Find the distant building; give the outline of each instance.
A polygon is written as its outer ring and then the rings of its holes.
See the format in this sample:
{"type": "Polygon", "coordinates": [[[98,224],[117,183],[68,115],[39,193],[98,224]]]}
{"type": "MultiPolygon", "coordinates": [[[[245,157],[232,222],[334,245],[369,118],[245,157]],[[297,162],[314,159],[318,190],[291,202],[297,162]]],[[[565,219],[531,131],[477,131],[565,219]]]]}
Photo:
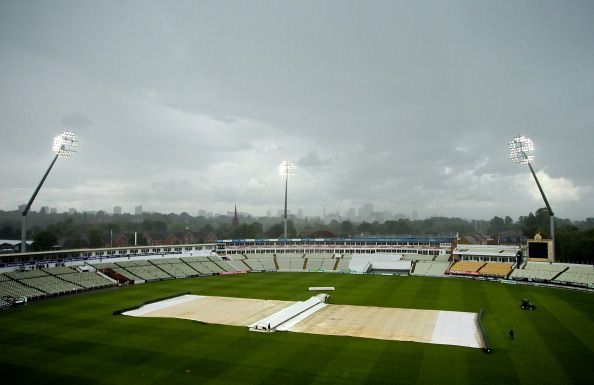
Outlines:
{"type": "Polygon", "coordinates": [[[489,242],[488,241],[489,238],[482,234],[478,233],[473,233],[475,234],[465,234],[459,235],[457,242],[460,245],[485,245],[489,242]]]}
{"type": "Polygon", "coordinates": [[[345,217],[348,219],[354,219],[356,216],[356,209],[352,207],[345,212],[345,217]]]}
{"type": "Polygon", "coordinates": [[[139,206],[135,206],[135,215],[142,215],[143,213],[143,209],[142,205],[137,205],[139,206]]]}
{"type": "Polygon", "coordinates": [[[234,229],[238,227],[239,227],[239,220],[237,212],[237,206],[235,205],[234,215],[233,218],[231,226],[234,229]]]}
{"type": "Polygon", "coordinates": [[[57,214],[57,208],[50,208],[50,214],[57,214]]]}
{"type": "Polygon", "coordinates": [[[77,213],[77,210],[74,208],[69,208],[68,213],[71,215],[73,215],[77,213]]]}
{"type": "Polygon", "coordinates": [[[22,213],[25,209],[26,208],[26,204],[22,204],[18,206],[18,211],[22,213]]]}
{"type": "Polygon", "coordinates": [[[44,206],[42,207],[41,208],[40,213],[45,215],[49,214],[50,208],[48,206],[44,206]]]}
{"type": "Polygon", "coordinates": [[[116,215],[121,215],[122,213],[122,207],[120,206],[115,206],[113,209],[113,214],[116,215]]]}
{"type": "Polygon", "coordinates": [[[359,217],[361,217],[363,219],[368,219],[372,217],[373,211],[373,205],[372,203],[368,203],[359,208],[359,217]]]}

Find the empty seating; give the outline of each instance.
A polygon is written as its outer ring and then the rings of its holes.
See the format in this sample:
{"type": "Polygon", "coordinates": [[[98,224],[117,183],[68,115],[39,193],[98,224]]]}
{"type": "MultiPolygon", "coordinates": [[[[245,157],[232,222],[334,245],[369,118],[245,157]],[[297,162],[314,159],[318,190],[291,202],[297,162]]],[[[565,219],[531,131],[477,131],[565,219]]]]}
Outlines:
{"type": "Polygon", "coordinates": [[[48,275],[46,272],[40,269],[34,269],[36,270],[16,271],[4,273],[8,276],[13,279],[22,279],[40,277],[48,275]]]}
{"type": "Polygon", "coordinates": [[[321,268],[324,270],[334,270],[337,260],[335,259],[331,259],[325,258],[327,259],[323,259],[322,262],[321,268]]]}
{"type": "Polygon", "coordinates": [[[304,265],[306,260],[302,258],[302,254],[298,254],[299,256],[295,258],[295,254],[281,254],[282,256],[281,258],[277,258],[278,268],[279,271],[303,271],[304,265]]]}
{"type": "Polygon", "coordinates": [[[594,266],[570,266],[566,271],[562,272],[559,276],[554,279],[554,281],[570,283],[584,285],[590,285],[594,286],[594,266]]]}
{"type": "Polygon", "coordinates": [[[170,275],[174,277],[184,277],[198,275],[198,272],[188,265],[180,261],[179,263],[161,263],[157,266],[163,270],[170,275]]]}
{"type": "Polygon", "coordinates": [[[418,275],[437,276],[444,275],[449,265],[449,262],[437,261],[418,261],[415,266],[415,268],[412,274],[414,275],[418,275]]]}
{"type": "Polygon", "coordinates": [[[205,262],[209,261],[208,257],[204,256],[194,256],[190,257],[184,257],[180,259],[187,263],[194,262],[205,262]]]}
{"type": "Polygon", "coordinates": [[[187,264],[193,268],[195,270],[202,275],[209,275],[213,274],[213,272],[201,262],[193,261],[195,262],[187,262],[187,264]]]}
{"type": "Polygon", "coordinates": [[[202,264],[212,272],[215,273],[219,273],[224,271],[222,268],[215,263],[209,260],[210,261],[202,262],[202,264]]]}
{"type": "Polygon", "coordinates": [[[403,260],[418,261],[431,261],[435,258],[434,257],[433,255],[411,254],[403,254],[402,257],[403,260]]]}
{"type": "Polygon", "coordinates": [[[339,260],[338,265],[337,263],[336,270],[339,271],[348,271],[349,269],[349,264],[352,258],[352,254],[344,254],[339,260]]]}
{"type": "Polygon", "coordinates": [[[237,271],[244,271],[249,270],[249,267],[244,264],[242,260],[232,260],[227,262],[237,271]]]}
{"type": "Polygon", "coordinates": [[[487,276],[504,278],[508,276],[512,270],[512,263],[488,263],[480,269],[480,275],[487,276]]]}
{"type": "Polygon", "coordinates": [[[249,266],[251,270],[260,271],[265,270],[264,266],[261,264],[260,260],[256,259],[246,259],[242,261],[249,266]]]}
{"type": "Polygon", "coordinates": [[[115,269],[119,267],[114,263],[110,262],[106,262],[108,263],[98,263],[92,264],[92,266],[99,270],[100,269],[115,269]]]}
{"type": "Polygon", "coordinates": [[[135,281],[141,279],[141,278],[133,274],[126,270],[127,269],[116,267],[118,268],[113,268],[113,271],[133,281],[135,281]]]}
{"type": "Polygon", "coordinates": [[[33,278],[22,279],[21,282],[26,285],[37,289],[49,294],[59,294],[72,292],[80,290],[82,286],[69,282],[65,281],[55,276],[46,275],[46,276],[35,277],[33,278]]]}
{"type": "Polygon", "coordinates": [[[485,262],[473,261],[457,261],[450,269],[450,274],[467,275],[479,275],[479,269],[485,265],[485,262]]]}
{"type": "Polygon", "coordinates": [[[63,266],[59,266],[57,267],[47,268],[41,269],[44,271],[52,275],[56,275],[67,274],[73,273],[75,271],[70,267],[63,266]]]}
{"type": "Polygon", "coordinates": [[[552,280],[556,276],[560,274],[563,270],[567,269],[567,265],[556,264],[552,264],[545,262],[528,262],[524,269],[517,269],[513,271],[510,277],[516,279],[526,279],[548,281],[552,280]]]}
{"type": "Polygon", "coordinates": [[[441,262],[445,262],[449,261],[450,257],[450,255],[448,254],[442,254],[444,255],[439,255],[435,256],[434,261],[441,262]]]}
{"type": "Polygon", "coordinates": [[[229,261],[223,260],[216,260],[212,257],[211,256],[211,260],[221,267],[224,271],[229,272],[238,271],[242,271],[246,270],[246,269],[245,265],[242,269],[237,269],[235,266],[231,265],[229,261]]]}
{"type": "Polygon", "coordinates": [[[159,259],[151,259],[150,262],[155,265],[164,265],[179,264],[184,262],[181,259],[177,258],[163,258],[159,259]]]}
{"type": "Polygon", "coordinates": [[[93,272],[83,272],[79,273],[75,273],[65,274],[60,275],[60,278],[67,281],[88,289],[95,288],[105,287],[115,285],[111,281],[93,272]]]}
{"type": "Polygon", "coordinates": [[[44,292],[35,288],[32,288],[13,280],[5,280],[0,282],[0,297],[6,296],[10,296],[16,298],[22,297],[33,298],[44,296],[45,294],[44,292]]]}
{"type": "Polygon", "coordinates": [[[142,265],[138,266],[130,266],[125,269],[144,280],[158,280],[160,279],[171,278],[171,276],[162,270],[157,267],[153,265],[142,265]]]}
{"type": "Polygon", "coordinates": [[[323,271],[333,270],[338,260],[334,258],[334,254],[328,253],[310,253],[305,255],[306,263],[306,270],[314,271],[325,270],[323,271]]]}
{"type": "Polygon", "coordinates": [[[127,261],[122,261],[116,262],[117,265],[124,268],[133,267],[137,267],[149,265],[151,263],[146,260],[129,260],[127,261]]]}
{"type": "Polygon", "coordinates": [[[268,258],[264,258],[259,260],[263,267],[265,271],[277,271],[276,266],[273,259],[268,258]]]}

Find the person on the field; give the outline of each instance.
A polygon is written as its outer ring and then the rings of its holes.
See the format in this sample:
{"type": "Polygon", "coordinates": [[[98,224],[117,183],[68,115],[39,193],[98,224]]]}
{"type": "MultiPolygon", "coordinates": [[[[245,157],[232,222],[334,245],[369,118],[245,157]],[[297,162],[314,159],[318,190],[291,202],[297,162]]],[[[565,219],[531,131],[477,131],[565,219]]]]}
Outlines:
{"type": "Polygon", "coordinates": [[[512,341],[514,338],[514,333],[513,329],[510,329],[509,332],[509,337],[512,341]]]}

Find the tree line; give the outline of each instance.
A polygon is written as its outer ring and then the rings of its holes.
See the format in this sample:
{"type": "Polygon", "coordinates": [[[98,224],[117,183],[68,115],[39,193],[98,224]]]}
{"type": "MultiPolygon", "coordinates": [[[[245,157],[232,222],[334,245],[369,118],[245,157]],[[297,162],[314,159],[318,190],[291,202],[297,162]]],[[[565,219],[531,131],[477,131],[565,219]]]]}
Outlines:
{"type": "MultiPolygon", "coordinates": [[[[137,245],[148,245],[148,238],[157,234],[189,234],[194,243],[203,243],[211,239],[278,238],[284,236],[284,226],[280,217],[262,217],[240,216],[240,226],[232,227],[232,217],[223,215],[214,217],[193,216],[187,213],[175,214],[148,213],[140,215],[109,215],[103,212],[98,213],[52,214],[29,213],[27,238],[34,241],[34,250],[48,249],[57,244],[64,248],[106,247],[115,235],[137,233],[137,245]]],[[[357,222],[349,220],[333,220],[327,223],[318,218],[292,218],[288,221],[287,234],[290,238],[317,237],[393,236],[453,236],[465,234],[483,234],[501,242],[518,244],[539,233],[546,239],[549,235],[549,218],[547,208],[542,208],[515,221],[510,216],[494,217],[489,220],[469,220],[452,217],[434,217],[416,220],[404,218],[389,220],[382,222],[357,222]]],[[[556,218],[556,254],[561,261],[594,261],[594,218],[588,218],[584,221],[574,221],[556,218]]],[[[15,211],[0,211],[0,239],[20,239],[20,213],[15,211]]]]}

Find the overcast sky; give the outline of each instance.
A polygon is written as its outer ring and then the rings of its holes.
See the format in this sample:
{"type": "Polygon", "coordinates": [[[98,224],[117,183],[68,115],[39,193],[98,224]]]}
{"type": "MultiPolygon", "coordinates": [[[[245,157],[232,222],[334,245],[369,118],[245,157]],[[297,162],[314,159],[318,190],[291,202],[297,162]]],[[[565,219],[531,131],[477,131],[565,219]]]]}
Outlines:
{"type": "Polygon", "coordinates": [[[27,202],[52,159],[51,138],[68,129],[80,138],[79,152],[71,159],[59,159],[31,209],[37,211],[42,206],[110,211],[118,204],[127,213],[141,203],[146,211],[174,212],[231,211],[236,203],[240,211],[256,214],[275,213],[284,205],[284,183],[276,168],[282,160],[293,160],[298,172],[289,182],[289,207],[313,216],[373,203],[375,209],[422,216],[441,215],[480,219],[508,215],[515,219],[544,205],[527,166],[515,165],[508,159],[507,142],[520,133],[533,139],[536,147],[534,166],[557,217],[577,219],[594,216],[594,3],[590,1],[309,1],[0,1],[0,209],[11,210],[27,202]]]}

